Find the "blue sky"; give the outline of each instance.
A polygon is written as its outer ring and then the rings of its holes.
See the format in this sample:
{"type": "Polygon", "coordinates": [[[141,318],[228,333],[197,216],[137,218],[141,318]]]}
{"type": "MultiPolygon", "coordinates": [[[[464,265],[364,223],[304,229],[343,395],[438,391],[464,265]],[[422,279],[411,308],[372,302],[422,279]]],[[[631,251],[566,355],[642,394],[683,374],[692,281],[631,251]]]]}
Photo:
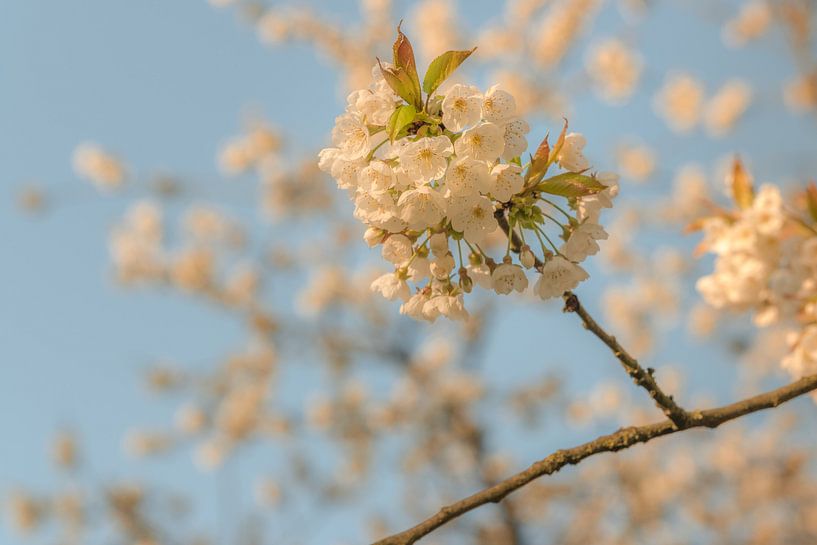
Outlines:
{"type": "MultiPolygon", "coordinates": [[[[47,491],[57,480],[49,465],[47,448],[54,431],[66,425],[78,431],[95,481],[139,475],[200,497],[202,513],[216,513],[219,477],[202,474],[190,465],[187,451],[147,465],[127,458],[121,450],[122,431],[137,424],[166,423],[173,405],[155,401],[139,387],[139,373],[155,358],[204,363],[234,348],[241,326],[206,305],[149,291],[127,292],[114,285],[107,267],[106,233],[127,205],[127,197],[100,197],[93,188],[76,179],[70,168],[71,152],[80,141],[93,140],[123,154],[140,174],[166,170],[196,180],[204,196],[219,179],[214,157],[220,143],[239,130],[242,111],[257,106],[290,136],[295,153],[310,153],[320,146],[343,104],[332,69],[304,46],[273,49],[263,47],[248,26],[201,0],[78,1],[6,0],[0,10],[0,345],[0,492],[17,483],[47,491]],[[54,207],[45,215],[29,218],[15,209],[15,192],[29,180],[42,184],[54,197],[54,207]]],[[[726,152],[741,151],[761,179],[784,179],[806,175],[816,162],[808,147],[815,137],[814,119],[793,117],[782,109],[777,83],[794,73],[780,35],[742,51],[723,50],[715,23],[700,15],[706,2],[690,2],[687,9],[661,2],[651,23],[638,29],[635,44],[649,44],[645,87],[626,108],[609,108],[591,97],[578,98],[571,116],[571,126],[587,134],[594,163],[612,165],[609,142],[628,135],[655,145],[661,160],[661,176],[648,188],[625,184],[623,198],[634,198],[637,191],[656,193],[669,188],[670,173],[690,156],[708,167],[726,152]],[[716,142],[697,132],[679,139],[651,113],[651,92],[669,69],[688,69],[705,81],[710,91],[733,75],[746,78],[757,87],[758,100],[733,136],[716,142]]],[[[668,342],[656,359],[677,362],[681,355],[693,354],[692,384],[703,387],[727,373],[698,347],[681,351],[677,342],[668,342]]],[[[526,307],[512,313],[499,324],[496,339],[531,323],[567,328],[556,312],[542,318],[526,307]]],[[[569,345],[587,340],[577,326],[552,347],[554,361],[570,357],[569,345]]],[[[622,27],[613,10],[606,10],[596,25],[599,37],[618,34],[622,27]]],[[[471,22],[489,19],[491,2],[468,2],[471,22]]],[[[603,372],[601,347],[587,349],[587,373],[603,372]]],[[[245,198],[227,203],[235,214],[255,214],[255,204],[245,198]]],[[[336,18],[350,18],[355,10],[353,2],[331,2],[336,18]]],[[[491,366],[485,371],[501,380],[513,376],[514,371],[491,366]]],[[[0,544],[17,542],[4,524],[0,524],[0,544]]],[[[532,340],[515,348],[520,353],[538,348],[532,340]]],[[[542,121],[534,124],[534,134],[545,131],[542,121]]],[[[729,395],[726,388],[709,394],[729,395]]]]}

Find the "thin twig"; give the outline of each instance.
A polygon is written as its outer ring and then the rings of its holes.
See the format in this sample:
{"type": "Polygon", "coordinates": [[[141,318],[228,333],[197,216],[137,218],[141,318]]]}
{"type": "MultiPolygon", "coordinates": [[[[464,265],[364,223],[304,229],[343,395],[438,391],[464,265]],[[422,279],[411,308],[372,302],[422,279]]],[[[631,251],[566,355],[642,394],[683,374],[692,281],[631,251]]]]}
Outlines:
{"type": "MultiPolygon", "coordinates": [[[[652,374],[652,369],[645,370],[617,341],[615,337],[607,333],[582,306],[577,296],[571,292],[566,292],[564,296],[566,312],[574,312],[580,316],[585,327],[610,348],[625,370],[637,385],[643,387],[666,416],[681,428],[689,418],[687,412],[675,402],[671,395],[664,393],[655,380],[652,374]]],[[[514,252],[519,253],[521,246],[521,240],[515,231],[510,230],[504,209],[498,209],[494,215],[502,231],[509,235],[510,247],[514,252]]],[[[543,263],[536,257],[536,263],[537,269],[543,263]]]]}
{"type": "Polygon", "coordinates": [[[580,317],[585,328],[591,332],[605,344],[611,350],[635,384],[645,389],[658,407],[662,410],[665,415],[680,428],[691,418],[688,413],[674,401],[673,397],[663,392],[653,377],[653,372],[651,368],[645,370],[632,355],[627,352],[618,342],[615,337],[607,333],[594,319],[582,305],[577,296],[571,292],[566,292],[563,297],[565,302],[564,311],[576,313],[580,317]]]}
{"type": "Polygon", "coordinates": [[[508,495],[540,477],[554,473],[567,465],[574,465],[595,454],[620,451],[640,443],[645,443],[659,437],[694,428],[715,428],[724,423],[754,412],[779,406],[783,403],[817,389],[817,375],[811,375],[779,388],[715,409],[692,411],[683,426],[679,426],[671,420],[667,420],[642,426],[622,428],[612,434],[601,436],[589,442],[569,449],[557,451],[520,472],[496,484],[459,501],[442,508],[434,515],[414,527],[376,542],[374,545],[411,545],[434,530],[482,505],[500,502],[508,495]]]}

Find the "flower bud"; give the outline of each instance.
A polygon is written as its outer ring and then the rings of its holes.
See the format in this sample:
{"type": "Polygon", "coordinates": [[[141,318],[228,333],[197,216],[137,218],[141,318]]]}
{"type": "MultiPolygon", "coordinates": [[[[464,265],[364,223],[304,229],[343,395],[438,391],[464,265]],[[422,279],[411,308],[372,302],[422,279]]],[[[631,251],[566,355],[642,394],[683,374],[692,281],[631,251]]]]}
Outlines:
{"type": "Polygon", "coordinates": [[[521,263],[524,267],[529,269],[533,267],[535,263],[535,257],[528,245],[524,245],[521,249],[519,258],[521,263]]]}
{"type": "Polygon", "coordinates": [[[364,236],[364,240],[369,247],[373,247],[382,242],[385,232],[381,229],[370,227],[365,230],[364,236]]]}
{"type": "Polygon", "coordinates": [[[472,292],[473,286],[473,281],[468,274],[467,270],[463,267],[461,267],[458,272],[459,278],[459,285],[463,292],[468,293],[472,292]]]}

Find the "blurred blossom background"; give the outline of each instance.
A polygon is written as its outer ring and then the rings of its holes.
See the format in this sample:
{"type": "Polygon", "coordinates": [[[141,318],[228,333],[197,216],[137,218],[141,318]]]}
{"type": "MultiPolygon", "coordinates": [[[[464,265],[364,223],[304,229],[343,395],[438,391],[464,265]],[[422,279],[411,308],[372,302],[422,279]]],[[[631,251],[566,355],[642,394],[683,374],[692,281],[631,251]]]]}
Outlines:
{"type": "MultiPolygon", "coordinates": [[[[712,308],[695,291],[695,280],[712,271],[713,259],[695,250],[702,237],[685,229],[715,204],[728,205],[727,173],[737,153],[756,183],[773,183],[792,196],[817,173],[817,91],[812,2],[748,0],[286,1],[204,0],[131,2],[14,0],[4,2],[0,18],[0,275],[0,474],[0,543],[257,544],[346,544],[367,542],[417,523],[444,503],[471,493],[552,452],[624,426],[661,417],[620,370],[612,355],[555,302],[485,293],[470,303],[471,322],[418,323],[398,313],[399,304],[373,297],[367,285],[385,267],[378,251],[367,248],[347,197],[316,165],[349,91],[368,85],[375,57],[390,58],[397,21],[412,40],[421,68],[444,49],[479,47],[455,78],[486,88],[498,82],[511,91],[530,126],[531,150],[547,132],[558,136],[564,118],[588,139],[585,154],[595,169],[620,173],[620,195],[604,221],[610,237],[584,266],[592,277],[576,290],[584,302],[686,407],[720,405],[788,380],[778,364],[787,349],[782,332],[754,327],[750,317],[712,308]]],[[[510,508],[487,506],[426,540],[430,543],[814,543],[817,538],[817,482],[814,478],[814,401],[805,397],[769,414],[752,416],[713,432],[694,431],[588,461],[509,499],[510,508]]]]}

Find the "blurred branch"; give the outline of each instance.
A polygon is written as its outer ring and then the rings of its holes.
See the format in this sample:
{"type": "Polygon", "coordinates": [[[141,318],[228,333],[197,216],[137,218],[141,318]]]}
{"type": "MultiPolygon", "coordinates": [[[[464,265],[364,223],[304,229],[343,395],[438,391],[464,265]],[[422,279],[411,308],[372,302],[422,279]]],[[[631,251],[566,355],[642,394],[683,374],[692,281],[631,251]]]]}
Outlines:
{"type": "Polygon", "coordinates": [[[641,426],[623,428],[611,434],[602,436],[576,447],[557,451],[520,472],[496,484],[459,501],[442,508],[434,515],[414,527],[376,542],[374,545],[411,545],[434,530],[482,505],[500,502],[508,495],[540,477],[554,473],[567,465],[576,465],[586,458],[604,452],[616,452],[641,443],[645,443],[659,437],[672,434],[689,429],[702,427],[714,429],[724,423],[748,414],[774,407],[817,389],[817,375],[810,375],[782,387],[719,408],[689,412],[689,418],[680,426],[669,420],[641,426]]]}
{"type": "MultiPolygon", "coordinates": [[[[458,415],[461,420],[460,425],[468,430],[467,439],[476,456],[483,486],[489,488],[497,484],[496,479],[490,475],[487,467],[488,461],[488,453],[486,449],[484,431],[476,423],[472,422],[463,414],[458,415]]],[[[525,545],[520,521],[517,515],[515,505],[510,500],[499,503],[501,519],[507,541],[506,545],[525,545]]]]}

